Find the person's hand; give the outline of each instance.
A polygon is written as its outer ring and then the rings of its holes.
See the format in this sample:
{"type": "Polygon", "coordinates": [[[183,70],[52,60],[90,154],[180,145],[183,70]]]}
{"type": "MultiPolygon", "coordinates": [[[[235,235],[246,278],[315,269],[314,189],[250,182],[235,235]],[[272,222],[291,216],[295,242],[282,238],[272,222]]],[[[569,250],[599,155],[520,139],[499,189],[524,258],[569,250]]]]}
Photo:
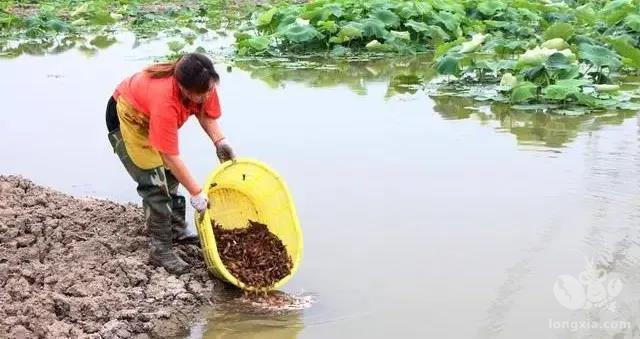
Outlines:
{"type": "Polygon", "coordinates": [[[231,147],[228,143],[225,138],[223,138],[215,143],[216,149],[216,153],[219,160],[222,163],[229,160],[233,160],[235,159],[235,155],[232,148],[231,147]]]}
{"type": "Polygon", "coordinates": [[[205,211],[208,207],[209,203],[207,196],[201,191],[201,192],[197,194],[190,197],[190,202],[193,208],[197,210],[197,211],[201,213],[205,211]]]}

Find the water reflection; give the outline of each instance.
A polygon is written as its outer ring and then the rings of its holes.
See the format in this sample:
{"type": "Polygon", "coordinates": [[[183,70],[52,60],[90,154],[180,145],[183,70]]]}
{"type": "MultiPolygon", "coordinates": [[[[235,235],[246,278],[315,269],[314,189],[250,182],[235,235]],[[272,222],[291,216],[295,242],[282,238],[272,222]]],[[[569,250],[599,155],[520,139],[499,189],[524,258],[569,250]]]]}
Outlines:
{"type": "Polygon", "coordinates": [[[300,60],[278,59],[266,59],[258,60],[252,59],[235,61],[235,66],[242,70],[250,73],[252,78],[261,80],[273,88],[285,87],[288,82],[302,83],[310,87],[331,87],[345,85],[356,93],[363,95],[367,94],[367,85],[376,82],[388,82],[386,97],[390,97],[397,94],[409,93],[414,95],[423,83],[435,77],[437,73],[430,67],[431,55],[419,55],[417,56],[388,59],[350,59],[336,60],[316,59],[300,60]]]}
{"type": "MultiPolygon", "coordinates": [[[[425,83],[437,76],[431,66],[431,55],[418,55],[404,58],[369,60],[326,60],[322,59],[296,60],[281,59],[255,60],[236,60],[235,66],[244,71],[249,72],[252,78],[261,80],[273,88],[284,88],[289,83],[301,83],[311,87],[332,87],[344,85],[359,95],[367,95],[367,86],[382,82],[387,84],[386,99],[396,96],[421,94],[425,83]]],[[[606,125],[618,125],[637,114],[632,111],[615,111],[577,116],[551,114],[541,111],[520,111],[512,109],[508,104],[496,102],[482,102],[469,97],[452,96],[432,94],[430,96],[434,103],[433,110],[448,120],[468,119],[472,118],[484,124],[493,125],[499,131],[514,134],[519,144],[544,146],[551,148],[563,147],[575,139],[580,132],[596,130],[606,125]]],[[[626,86],[634,86],[628,82],[626,86]]]]}
{"type": "Polygon", "coordinates": [[[103,33],[95,35],[89,35],[71,34],[63,36],[46,38],[35,40],[25,40],[3,41],[0,45],[0,58],[5,58],[9,59],[18,57],[24,54],[29,55],[40,56],[48,54],[60,54],[68,51],[76,47],[84,54],[88,56],[93,56],[101,49],[105,49],[110,47],[118,41],[115,33],[103,33]]]}
{"type": "Polygon", "coordinates": [[[497,130],[510,133],[515,135],[519,144],[528,145],[540,145],[553,148],[562,147],[571,142],[580,132],[596,130],[607,125],[620,125],[627,119],[634,117],[637,113],[630,111],[616,111],[578,116],[559,115],[541,112],[520,111],[512,109],[508,104],[500,103],[489,103],[477,102],[471,98],[448,96],[432,96],[434,103],[434,111],[438,113],[444,118],[450,120],[467,119],[472,118],[484,123],[495,121],[497,130]]]}

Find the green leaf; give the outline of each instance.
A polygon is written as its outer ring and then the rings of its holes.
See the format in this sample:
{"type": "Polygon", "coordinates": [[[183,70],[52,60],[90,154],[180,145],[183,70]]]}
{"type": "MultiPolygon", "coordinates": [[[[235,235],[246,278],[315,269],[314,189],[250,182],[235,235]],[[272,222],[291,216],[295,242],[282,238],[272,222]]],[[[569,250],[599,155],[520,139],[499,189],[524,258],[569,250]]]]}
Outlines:
{"type": "Polygon", "coordinates": [[[501,11],[507,8],[507,4],[503,2],[498,0],[487,0],[480,2],[477,7],[477,10],[484,15],[490,17],[494,16],[497,12],[501,11]]]}
{"type": "Polygon", "coordinates": [[[516,61],[511,59],[508,59],[504,60],[499,60],[497,64],[497,70],[514,70],[516,67],[516,61]]]}
{"type": "Polygon", "coordinates": [[[361,25],[355,23],[351,23],[342,27],[336,36],[330,38],[329,42],[336,43],[342,43],[350,41],[356,39],[363,37],[363,30],[361,25]]]}
{"type": "Polygon", "coordinates": [[[558,81],[554,84],[549,86],[544,89],[544,98],[552,100],[560,100],[558,101],[566,100],[570,96],[574,95],[581,92],[581,86],[589,83],[588,81],[577,79],[572,79],[568,80],[562,80],[558,81]]]}
{"type": "Polygon", "coordinates": [[[102,10],[100,10],[96,11],[91,14],[90,19],[91,22],[96,25],[107,25],[115,23],[115,21],[113,17],[112,18],[109,11],[100,9],[102,10]]]}
{"type": "Polygon", "coordinates": [[[531,99],[536,97],[537,91],[537,85],[527,81],[519,83],[514,87],[511,93],[510,100],[513,103],[518,103],[525,102],[531,99]]]}
{"type": "Polygon", "coordinates": [[[377,19],[373,18],[366,18],[359,22],[362,26],[362,30],[363,36],[367,37],[371,37],[382,38],[386,37],[388,33],[383,22],[377,19]]]}
{"type": "Polygon", "coordinates": [[[283,29],[277,32],[284,36],[288,40],[292,42],[299,43],[305,43],[313,40],[317,38],[321,37],[321,35],[313,26],[309,25],[301,25],[294,23],[287,26],[283,29]]]}
{"type": "Polygon", "coordinates": [[[636,14],[631,14],[626,17],[625,22],[625,23],[632,31],[636,32],[640,32],[640,15],[636,14]]]}
{"type": "Polygon", "coordinates": [[[434,54],[434,58],[438,58],[444,55],[451,50],[452,50],[457,47],[461,45],[460,44],[465,41],[464,39],[460,38],[460,39],[438,45],[436,49],[434,54]]]}
{"type": "Polygon", "coordinates": [[[431,26],[428,26],[428,31],[424,34],[430,37],[433,42],[437,45],[441,42],[446,41],[450,39],[450,37],[441,27],[433,25],[429,25],[431,26]]]}
{"type": "Polygon", "coordinates": [[[321,31],[332,34],[338,31],[338,26],[335,21],[330,20],[328,21],[318,21],[317,24],[318,27],[321,31]]]}
{"type": "Polygon", "coordinates": [[[403,24],[405,25],[403,26],[413,29],[415,32],[420,33],[425,32],[429,30],[429,26],[426,24],[422,22],[418,22],[413,20],[409,20],[403,24]]]}
{"type": "Polygon", "coordinates": [[[597,19],[597,15],[595,11],[592,7],[591,4],[587,4],[577,7],[575,12],[576,18],[580,24],[587,25],[594,25],[597,19]]]}
{"type": "Polygon", "coordinates": [[[501,78],[500,85],[499,83],[500,90],[507,91],[509,91],[517,85],[517,78],[510,73],[505,73],[501,78]]]}
{"type": "Polygon", "coordinates": [[[445,0],[430,0],[431,6],[439,11],[445,11],[458,14],[465,14],[465,8],[462,2],[457,1],[445,0]]]}
{"type": "Polygon", "coordinates": [[[394,12],[398,14],[402,18],[406,20],[414,17],[418,17],[423,16],[431,12],[433,9],[429,3],[425,2],[418,2],[412,1],[410,2],[405,2],[400,5],[394,12]]]}
{"type": "Polygon", "coordinates": [[[394,30],[390,31],[390,32],[392,36],[398,39],[409,41],[411,40],[410,33],[407,31],[392,31],[394,30]]]}
{"type": "Polygon", "coordinates": [[[575,93],[574,95],[578,104],[589,107],[596,107],[597,105],[597,98],[594,97],[590,95],[586,94],[579,92],[581,93],[575,93]]]}
{"type": "Polygon", "coordinates": [[[494,61],[488,60],[478,60],[480,61],[475,61],[473,64],[473,69],[478,70],[486,70],[492,72],[496,72],[498,68],[498,63],[494,61]]]}
{"type": "Polygon", "coordinates": [[[632,5],[630,0],[615,0],[607,3],[602,11],[602,15],[605,19],[606,24],[610,26],[614,25],[621,21],[634,9],[632,5]]]}
{"type": "Polygon", "coordinates": [[[593,45],[597,45],[599,43],[595,40],[585,35],[576,35],[574,39],[575,43],[579,45],[583,43],[585,43],[593,45]]]}
{"type": "Polygon", "coordinates": [[[69,27],[67,23],[62,21],[58,19],[51,19],[46,22],[46,27],[50,30],[57,32],[65,32],[69,30],[69,27]]]}
{"type": "Polygon", "coordinates": [[[581,74],[578,65],[572,65],[568,68],[564,69],[555,71],[556,77],[559,79],[573,79],[581,76],[581,74]]]}
{"type": "Polygon", "coordinates": [[[532,67],[522,70],[522,74],[527,81],[539,82],[541,79],[543,80],[547,78],[547,73],[546,69],[543,65],[540,65],[532,67]]]}
{"type": "Polygon", "coordinates": [[[318,8],[302,13],[302,17],[311,21],[326,21],[332,16],[337,19],[342,17],[344,12],[341,4],[337,3],[329,3],[318,8]]]}
{"type": "Polygon", "coordinates": [[[613,100],[600,99],[590,95],[579,92],[574,94],[574,98],[575,97],[578,104],[592,108],[608,108],[616,105],[619,101],[613,100]]]}
{"type": "Polygon", "coordinates": [[[523,19],[532,22],[532,24],[536,24],[538,22],[543,20],[543,18],[538,14],[541,14],[541,12],[534,13],[534,12],[528,9],[524,8],[518,8],[517,11],[522,18],[523,19]]]}
{"type": "Polygon", "coordinates": [[[36,16],[32,16],[27,18],[23,21],[25,26],[28,28],[38,28],[44,25],[44,21],[42,20],[36,16]]]}
{"type": "Polygon", "coordinates": [[[553,53],[553,54],[549,56],[545,63],[545,67],[550,70],[554,71],[555,70],[565,70],[571,68],[571,64],[569,60],[564,54],[560,53],[553,53]]]}
{"type": "Polygon", "coordinates": [[[432,12],[433,11],[433,7],[428,3],[424,2],[414,2],[414,6],[416,13],[420,16],[424,16],[432,12]]]}
{"type": "Polygon", "coordinates": [[[256,24],[258,26],[266,26],[270,24],[271,24],[274,15],[277,13],[278,9],[277,7],[273,7],[259,15],[256,24]]]}
{"type": "Polygon", "coordinates": [[[580,44],[578,54],[579,58],[599,68],[603,67],[607,67],[614,70],[620,67],[621,63],[617,54],[614,52],[604,47],[595,45],[588,44],[582,43],[584,44],[580,44]]]}
{"type": "MultiPolygon", "coordinates": [[[[277,27],[275,29],[276,32],[285,30],[287,26],[296,23],[296,22],[298,18],[296,15],[292,14],[287,14],[282,17],[282,18],[278,17],[279,21],[274,19],[274,21],[271,26],[272,26],[276,23],[277,23],[277,27]]],[[[265,27],[261,28],[265,30],[265,27]]]]}
{"type": "Polygon", "coordinates": [[[88,11],[89,4],[87,3],[83,3],[77,7],[72,11],[68,14],[72,17],[74,17],[86,14],[88,11]]]}
{"type": "Polygon", "coordinates": [[[366,49],[371,51],[380,52],[387,52],[393,50],[393,48],[392,47],[381,43],[377,40],[371,40],[365,47],[366,49]]]}
{"type": "Polygon", "coordinates": [[[261,37],[253,37],[244,39],[239,42],[238,46],[240,51],[239,51],[241,55],[245,55],[251,53],[260,53],[265,51],[269,48],[270,40],[266,37],[261,37]]]}
{"type": "Polygon", "coordinates": [[[623,37],[618,37],[607,40],[617,53],[623,57],[626,64],[633,67],[637,69],[640,68],[640,50],[634,47],[627,41],[623,37]]]}
{"type": "Polygon", "coordinates": [[[540,46],[545,48],[550,49],[562,50],[568,48],[569,46],[564,39],[560,38],[556,38],[545,41],[540,46]]]}
{"type": "Polygon", "coordinates": [[[236,42],[239,42],[246,39],[253,37],[253,35],[249,34],[251,33],[240,31],[234,33],[234,37],[236,40],[236,42]]]}
{"type": "Polygon", "coordinates": [[[543,49],[537,47],[526,51],[518,57],[518,65],[523,66],[538,66],[544,64],[548,58],[549,53],[553,53],[553,50],[543,49]]]}
{"type": "Polygon", "coordinates": [[[591,84],[592,83],[588,80],[584,79],[567,79],[563,80],[559,80],[555,83],[558,85],[572,87],[580,87],[582,86],[591,84]]]}
{"type": "Polygon", "coordinates": [[[167,44],[169,48],[172,52],[178,52],[184,48],[185,47],[185,43],[183,41],[179,40],[172,40],[173,41],[169,41],[167,44]]]}
{"type": "Polygon", "coordinates": [[[446,55],[439,60],[436,64],[436,69],[440,75],[449,75],[458,76],[461,71],[459,63],[459,58],[451,55],[446,55]]]}
{"type": "Polygon", "coordinates": [[[18,18],[11,14],[6,13],[2,13],[0,10],[0,27],[6,29],[8,29],[19,22],[18,18]]]}
{"type": "Polygon", "coordinates": [[[380,9],[376,11],[374,11],[372,16],[377,19],[381,21],[384,25],[388,26],[395,27],[400,24],[400,18],[394,13],[389,10],[384,9],[380,9]]]}
{"type": "Polygon", "coordinates": [[[418,16],[413,5],[414,4],[407,3],[403,3],[398,7],[396,11],[395,11],[400,18],[404,20],[410,19],[410,18],[418,16]]]}
{"type": "Polygon", "coordinates": [[[503,54],[511,54],[517,50],[521,49],[525,46],[522,42],[515,40],[509,40],[502,38],[497,38],[489,40],[485,45],[489,49],[493,49],[496,53],[503,54]]]}
{"type": "Polygon", "coordinates": [[[436,13],[432,13],[433,19],[437,22],[441,23],[449,32],[455,32],[459,29],[460,21],[458,17],[448,12],[440,12],[436,13]]]}
{"type": "Polygon", "coordinates": [[[556,22],[545,30],[543,34],[544,40],[548,40],[556,38],[561,38],[567,41],[574,35],[574,30],[572,25],[568,23],[562,22],[556,22]]]}

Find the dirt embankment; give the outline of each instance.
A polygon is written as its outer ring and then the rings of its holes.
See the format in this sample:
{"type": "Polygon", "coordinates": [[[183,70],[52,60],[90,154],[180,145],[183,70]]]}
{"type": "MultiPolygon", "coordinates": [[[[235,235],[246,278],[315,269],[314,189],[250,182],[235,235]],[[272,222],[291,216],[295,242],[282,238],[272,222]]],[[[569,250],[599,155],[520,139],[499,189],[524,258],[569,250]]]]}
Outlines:
{"type": "Polygon", "coordinates": [[[208,275],[197,246],[180,245],[177,250],[193,267],[190,273],[177,277],[170,275],[164,269],[148,266],[148,242],[141,208],[132,204],[124,205],[104,200],[75,198],[35,184],[27,179],[15,176],[0,176],[0,337],[21,338],[64,338],[68,337],[111,338],[132,338],[165,337],[183,334],[201,305],[212,302],[214,289],[224,289],[223,284],[208,275]]]}

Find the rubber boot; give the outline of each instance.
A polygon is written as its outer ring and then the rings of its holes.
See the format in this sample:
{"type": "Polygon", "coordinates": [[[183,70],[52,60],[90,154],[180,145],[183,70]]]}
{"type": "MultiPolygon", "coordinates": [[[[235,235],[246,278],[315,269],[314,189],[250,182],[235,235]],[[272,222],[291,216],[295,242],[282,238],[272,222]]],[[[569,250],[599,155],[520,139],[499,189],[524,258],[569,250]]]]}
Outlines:
{"type": "Polygon", "coordinates": [[[169,223],[155,222],[148,223],[149,233],[151,239],[150,243],[151,247],[150,254],[150,263],[155,266],[163,266],[168,273],[179,275],[188,272],[190,268],[190,265],[180,258],[172,249],[172,233],[169,223]]]}
{"type": "Polygon", "coordinates": [[[184,196],[172,195],[172,237],[173,241],[177,243],[190,244],[200,246],[198,235],[190,233],[187,228],[186,217],[186,200],[184,196]]]}

